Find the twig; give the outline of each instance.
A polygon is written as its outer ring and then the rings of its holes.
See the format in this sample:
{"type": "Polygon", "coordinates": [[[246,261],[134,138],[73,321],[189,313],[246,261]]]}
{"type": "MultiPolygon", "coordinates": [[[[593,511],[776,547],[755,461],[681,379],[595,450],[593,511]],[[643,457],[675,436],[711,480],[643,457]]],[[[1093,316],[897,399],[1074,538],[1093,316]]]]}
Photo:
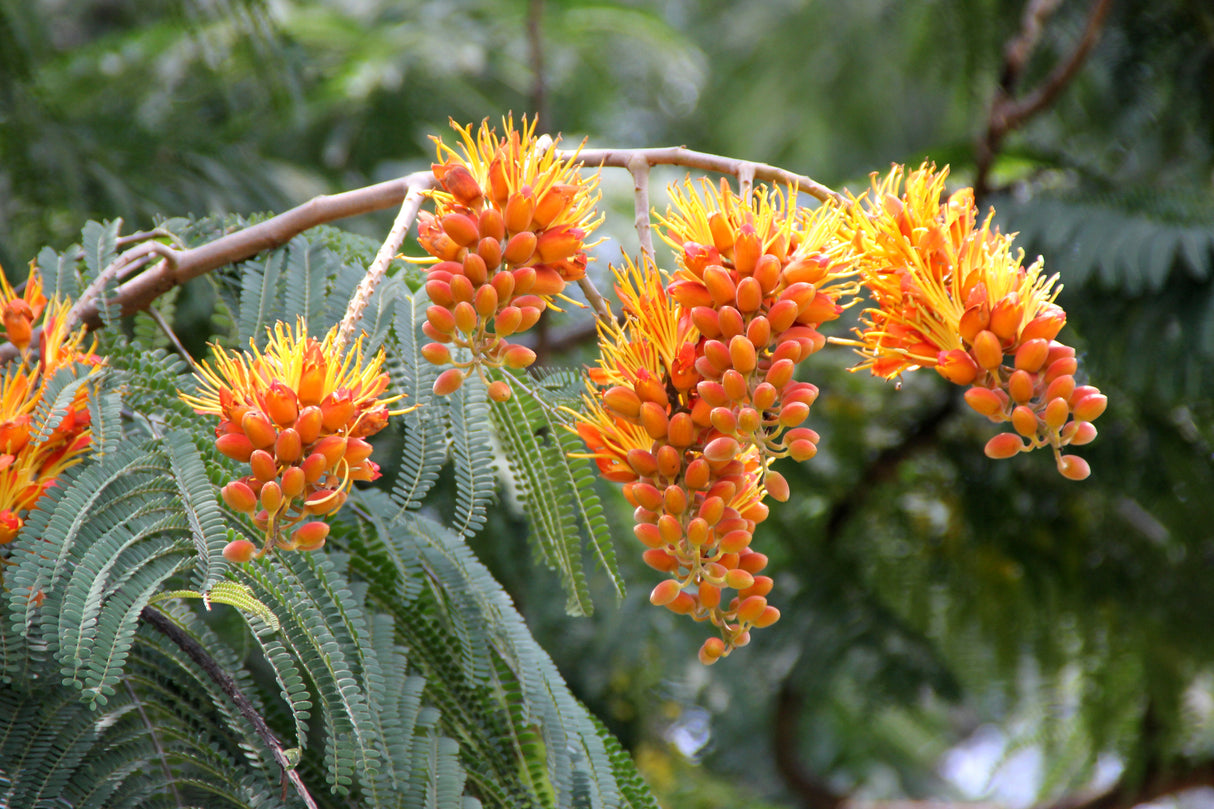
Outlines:
{"type": "Polygon", "coordinates": [[[786,677],[777,695],[773,728],[773,743],[776,768],[790,788],[799,797],[801,805],[809,809],[838,809],[845,803],[846,797],[836,793],[803,768],[799,755],[799,733],[798,723],[801,716],[802,698],[790,681],[786,677]]]}
{"type": "MultiPolygon", "coordinates": [[[[111,266],[113,274],[122,275],[143,267],[149,254],[160,255],[163,260],[120,285],[108,299],[119,306],[120,317],[146,309],[159,295],[206,273],[282,245],[298,234],[322,224],[402,204],[411,190],[423,191],[434,187],[435,179],[431,171],[423,170],[397,179],[332,195],[322,195],[272,218],[192,248],[178,250],[158,242],[148,242],[123,253],[111,266]]],[[[642,160],[648,165],[671,165],[729,174],[743,181],[746,177],[796,188],[819,200],[846,204],[846,197],[807,177],[773,166],[690,150],[680,146],[642,149],[584,149],[579,152],[557,150],[565,160],[576,156],[579,163],[627,169],[630,161],[642,160]]],[[[78,301],[73,311],[74,320],[94,330],[103,324],[93,291],[88,300],[78,301]]],[[[592,284],[584,280],[579,283],[599,318],[605,322],[613,322],[609,309],[592,284]]],[[[0,344],[0,366],[21,353],[10,343],[0,344]]]]}
{"type": "Polygon", "coordinates": [[[159,242],[154,241],[142,243],[121,253],[106,267],[97,276],[79,296],[67,315],[70,330],[82,319],[82,313],[91,306],[96,309],[91,303],[109,283],[118,278],[123,278],[144,267],[153,256],[160,256],[163,264],[176,265],[180,252],[159,242]]]}
{"type": "Polygon", "coordinates": [[[352,298],[340,326],[336,343],[336,348],[339,355],[344,352],[352,337],[355,328],[361,319],[372,294],[384,276],[391,261],[398,253],[408,231],[417,215],[423,200],[425,188],[419,184],[410,188],[403,201],[399,212],[389,233],[352,298]]]}
{"type": "Polygon", "coordinates": [[[1033,90],[1018,100],[1014,98],[1015,87],[1032,51],[1039,41],[1044,22],[1059,4],[1059,0],[1030,0],[1022,17],[1021,29],[1005,50],[1005,61],[999,85],[994,94],[985,132],[976,144],[974,193],[977,200],[982,200],[989,191],[989,175],[994,159],[1005,137],[1052,103],[1076,74],[1097,40],[1105,17],[1111,5],[1111,0],[1093,0],[1083,33],[1069,57],[1057,64],[1052,72],[1033,90]]]}
{"type": "Polygon", "coordinates": [[[157,228],[147,231],[140,231],[135,233],[117,237],[115,244],[116,249],[122,250],[130,245],[156,239],[167,239],[171,241],[175,247],[180,248],[184,247],[176,235],[162,228],[157,228]]]}
{"type": "Polygon", "coordinates": [[[649,196],[649,185],[650,165],[644,154],[636,154],[627,161],[626,167],[632,176],[634,183],[634,207],[635,213],[634,226],[637,233],[641,252],[652,261],[655,257],[652,235],[649,196]]]}
{"type": "Polygon", "coordinates": [[[598,319],[605,324],[613,326],[616,322],[615,317],[611,314],[610,309],[605,300],[597,290],[588,278],[579,279],[578,284],[594,311],[598,319]]]}
{"type": "Polygon", "coordinates": [[[123,683],[129,695],[134,702],[141,718],[148,731],[163,773],[171,789],[175,803],[179,806],[184,805],[172,772],[168,765],[167,757],[154,724],[149,719],[141,701],[131,685],[129,679],[123,677],[123,683]]]}
{"type": "Polygon", "coordinates": [[[779,167],[690,150],[682,146],[634,149],[582,149],[579,154],[572,151],[557,152],[565,159],[576,157],[578,161],[587,166],[596,166],[628,168],[631,160],[643,158],[649,166],[660,165],[672,165],[731,175],[740,179],[746,176],[762,181],[793,187],[823,202],[834,202],[842,205],[848,203],[845,196],[813,180],[807,176],[795,174],[779,167]]]}
{"type": "Polygon", "coordinates": [[[546,96],[542,23],[544,8],[543,0],[530,0],[528,4],[527,21],[527,34],[530,62],[532,73],[531,102],[533,114],[537,120],[548,123],[546,96]]]}
{"type": "Polygon", "coordinates": [[[1214,761],[1182,759],[1153,768],[1144,775],[1135,779],[1133,783],[1123,780],[1107,791],[1083,796],[1069,796],[1049,805],[1044,809],[1128,809],[1191,789],[1214,786],[1214,761]]]}
{"type": "MultiPolygon", "coordinates": [[[[316,226],[337,220],[400,205],[411,188],[430,188],[434,180],[432,172],[425,170],[397,179],[332,195],[322,195],[263,222],[239,230],[197,247],[177,251],[175,267],[163,262],[122,284],[110,299],[120,305],[122,317],[143,310],[158,297],[173,288],[203,274],[284,244],[296,235],[316,226]]],[[[98,308],[92,302],[80,307],[77,317],[91,329],[102,325],[98,308]]],[[[11,343],[0,345],[0,365],[20,355],[11,343]]]]}
{"type": "Polygon", "coordinates": [[[220,688],[231,700],[242,716],[249,721],[256,733],[270,750],[275,761],[282,768],[284,777],[290,781],[309,809],[317,809],[317,805],[289,760],[283,747],[264,719],[240,690],[235,681],[209,654],[204,647],[165,614],[151,607],[144,607],[140,614],[141,620],[156,629],[185,652],[220,688]]]}
{"type": "Polygon", "coordinates": [[[159,311],[153,307],[149,307],[145,312],[156,324],[170,341],[177,351],[187,362],[191,368],[196,368],[197,364],[189,352],[180,341],[178,337],[159,311]]]}

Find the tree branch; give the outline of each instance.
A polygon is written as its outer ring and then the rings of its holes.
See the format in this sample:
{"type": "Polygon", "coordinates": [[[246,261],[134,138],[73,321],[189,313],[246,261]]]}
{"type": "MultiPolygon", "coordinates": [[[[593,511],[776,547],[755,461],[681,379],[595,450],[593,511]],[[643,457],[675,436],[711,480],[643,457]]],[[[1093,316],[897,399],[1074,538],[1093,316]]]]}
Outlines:
{"type": "MultiPolygon", "coordinates": [[[[284,244],[299,233],[322,224],[399,205],[411,188],[427,189],[433,186],[434,175],[428,169],[397,179],[333,195],[322,195],[274,217],[194,248],[174,251],[174,262],[164,261],[122,284],[110,299],[120,305],[122,317],[146,308],[158,297],[173,288],[203,274],[284,244]]],[[[77,318],[91,329],[102,325],[98,307],[90,302],[78,308],[77,318]]],[[[0,346],[0,365],[14,358],[19,354],[15,347],[7,343],[0,346]]]]}
{"type": "Polygon", "coordinates": [[[776,768],[792,791],[798,796],[802,805],[807,809],[840,809],[847,797],[836,793],[804,769],[799,758],[799,722],[802,705],[802,698],[788,678],[785,678],[777,695],[773,733],[773,743],[776,768]]]}
{"type": "Polygon", "coordinates": [[[780,184],[796,189],[824,202],[834,202],[844,206],[848,201],[845,196],[803,175],[798,175],[778,167],[690,150],[681,146],[633,149],[583,149],[579,152],[557,151],[562,157],[569,158],[574,156],[585,165],[621,168],[629,168],[630,161],[644,159],[648,165],[671,165],[731,175],[746,183],[747,179],[780,184]]]}
{"type": "Polygon", "coordinates": [[[927,413],[903,434],[899,442],[884,449],[868,463],[856,484],[841,498],[834,502],[827,518],[823,539],[828,543],[836,542],[847,522],[879,488],[881,484],[892,479],[903,462],[921,450],[932,446],[936,441],[940,427],[956,410],[957,396],[949,395],[935,408],[927,413]]]}
{"type": "Polygon", "coordinates": [[[1046,809],[1127,809],[1190,789],[1214,786],[1214,761],[1182,759],[1160,767],[1132,785],[1126,782],[1119,783],[1108,791],[1084,796],[1069,796],[1047,806],[1046,809]]]}
{"type": "Polygon", "coordinates": [[[409,189],[388,235],[360,283],[341,322],[336,343],[338,354],[343,353],[351,338],[375,289],[384,276],[389,265],[399,250],[420,209],[424,196],[424,189],[418,185],[409,189]]]}
{"type": "MultiPolygon", "coordinates": [[[[152,255],[160,255],[163,260],[120,285],[108,301],[119,306],[121,317],[146,309],[160,295],[203,274],[283,245],[296,235],[318,225],[403,204],[410,191],[421,192],[435,187],[434,175],[427,169],[393,180],[332,195],[322,195],[274,217],[194,248],[176,249],[153,241],[124,252],[112,264],[104,282],[99,279],[92,287],[129,272],[137,260],[141,268],[152,255]]],[[[671,165],[733,175],[746,188],[754,180],[787,185],[824,202],[847,204],[847,197],[809,178],[774,166],[689,150],[681,146],[637,149],[587,149],[557,152],[562,158],[574,158],[583,165],[629,169],[637,179],[640,165],[671,165]]],[[[73,317],[92,330],[103,325],[98,307],[91,299],[78,301],[73,317]]],[[[587,282],[579,282],[598,318],[611,320],[609,311],[597,291],[587,282]]],[[[0,364],[6,363],[20,354],[13,345],[0,343],[0,364]]],[[[147,235],[137,234],[119,241],[124,245],[147,235]]]]}
{"type": "Polygon", "coordinates": [[[317,805],[297,772],[287,757],[285,750],[264,719],[240,690],[235,681],[209,654],[204,647],[165,614],[151,607],[144,607],[140,614],[140,619],[157,630],[185,652],[230,699],[240,713],[252,726],[256,733],[270,750],[274,759],[282,769],[284,779],[290,781],[308,809],[317,809],[317,805]]]}
{"type": "Polygon", "coordinates": [[[1005,49],[1005,61],[999,86],[994,95],[985,132],[976,144],[976,174],[974,184],[975,198],[981,200],[989,191],[989,175],[994,159],[1006,135],[1049,106],[1075,76],[1098,39],[1104,20],[1111,5],[1111,0],[1093,0],[1083,33],[1069,57],[1059,63],[1044,81],[1018,101],[1013,96],[1014,88],[1032,51],[1039,41],[1044,22],[1059,4],[1059,0],[1031,0],[1026,7],[1020,31],[1005,49]]]}

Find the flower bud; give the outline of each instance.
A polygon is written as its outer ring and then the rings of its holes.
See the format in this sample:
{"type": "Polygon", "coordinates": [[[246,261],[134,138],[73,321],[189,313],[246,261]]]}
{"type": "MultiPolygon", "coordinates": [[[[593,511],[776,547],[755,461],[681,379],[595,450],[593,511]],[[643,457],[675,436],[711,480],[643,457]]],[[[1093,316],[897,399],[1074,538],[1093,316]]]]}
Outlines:
{"type": "Polygon", "coordinates": [[[1003,398],[996,391],[982,387],[971,387],[964,394],[965,401],[971,408],[980,414],[989,418],[996,419],[1002,416],[1005,404],[1003,398]]]}
{"type": "Polygon", "coordinates": [[[283,470],[281,477],[281,488],[283,496],[288,500],[296,498],[302,494],[306,486],[306,474],[301,466],[290,466],[283,470]]]}
{"type": "Polygon", "coordinates": [[[728,436],[721,436],[707,443],[703,452],[704,458],[711,462],[722,462],[731,460],[737,456],[740,450],[737,440],[728,436]]]}
{"type": "Polygon", "coordinates": [[[735,335],[745,333],[745,323],[742,315],[737,308],[730,306],[724,306],[719,309],[717,315],[721,336],[725,340],[731,339],[735,335]]]}
{"type": "MultiPolygon", "coordinates": [[[[319,452],[314,452],[307,456],[299,467],[304,474],[304,478],[307,484],[316,484],[330,467],[331,465],[324,455],[319,452]]],[[[283,480],[285,487],[287,480],[287,473],[284,472],[283,480]]]]}
{"type": "Polygon", "coordinates": [[[251,514],[256,507],[257,497],[249,486],[241,481],[232,481],[223,487],[221,494],[225,503],[234,510],[242,513],[251,514]]]}
{"type": "Polygon", "coordinates": [[[745,529],[735,529],[724,534],[720,539],[718,545],[719,550],[725,553],[739,553],[748,547],[753,538],[753,532],[745,529]]]}
{"type": "Polygon", "coordinates": [[[1038,338],[1023,342],[1016,351],[1014,360],[1015,368],[1033,374],[1039,372],[1044,365],[1049,352],[1049,342],[1044,339],[1038,338]]]}
{"type": "Polygon", "coordinates": [[[277,512],[282,504],[283,496],[282,490],[276,481],[269,481],[262,486],[259,497],[262,508],[269,514],[273,514],[277,512]]]}
{"type": "Polygon", "coordinates": [[[739,334],[730,339],[728,351],[733,367],[742,374],[747,374],[754,370],[757,364],[757,356],[754,345],[746,335],[739,334]]]}
{"type": "Polygon", "coordinates": [[[279,433],[274,446],[274,453],[278,461],[292,465],[302,457],[302,441],[299,433],[294,428],[286,428],[279,433]]]}
{"type": "Polygon", "coordinates": [[[537,357],[536,353],[531,349],[525,346],[519,345],[511,345],[505,352],[502,359],[505,365],[511,368],[518,369],[525,368],[534,363],[537,357]]]}
{"type": "Polygon", "coordinates": [[[664,444],[656,451],[656,457],[659,475],[667,479],[674,479],[681,470],[683,460],[681,452],[668,444],[664,444]]]}
{"type": "Polygon", "coordinates": [[[504,402],[509,400],[512,396],[512,391],[508,382],[501,380],[497,380],[490,383],[487,387],[487,394],[492,401],[499,402],[504,402]]]}
{"type": "Polygon", "coordinates": [[[1077,481],[1086,479],[1091,473],[1090,465],[1083,459],[1077,456],[1069,455],[1061,455],[1058,460],[1058,471],[1066,478],[1077,481]]]}
{"type": "Polygon", "coordinates": [[[655,586],[650,595],[650,602],[656,606],[666,606],[676,599],[682,590],[678,581],[671,579],[666,579],[655,586]]]}
{"type": "Polygon", "coordinates": [[[666,551],[662,549],[655,548],[645,551],[642,555],[642,560],[652,568],[664,573],[671,573],[678,569],[679,565],[678,560],[666,551]]]}
{"type": "Polygon", "coordinates": [[[721,599],[721,592],[720,588],[712,584],[706,583],[701,583],[698,587],[697,598],[702,608],[711,610],[719,606],[721,599]]]}
{"type": "Polygon", "coordinates": [[[695,441],[695,427],[689,413],[680,412],[671,417],[669,421],[667,439],[672,446],[680,449],[684,449],[692,445],[695,441]]]}
{"type": "Polygon", "coordinates": [[[760,283],[752,277],[745,277],[738,282],[736,294],[737,308],[741,313],[748,314],[756,311],[762,306],[763,298],[763,293],[760,283]]]}
{"type": "Polygon", "coordinates": [[[776,607],[768,605],[752,622],[754,628],[765,628],[775,623],[780,617],[780,612],[776,607]]]}
{"type": "Polygon", "coordinates": [[[1002,459],[1009,458],[1025,450],[1026,446],[1020,436],[1013,433],[1006,432],[995,435],[987,442],[983,450],[986,456],[993,459],[1002,459]]]}
{"type": "Polygon", "coordinates": [[[462,386],[464,379],[464,373],[461,369],[455,368],[450,368],[438,375],[433,385],[433,394],[440,396],[444,396],[449,395],[457,390],[462,386]]]}
{"type": "Polygon", "coordinates": [[[1036,437],[1038,430],[1038,425],[1037,416],[1034,410],[1026,405],[1018,405],[1012,412],[1011,417],[1012,424],[1015,430],[1021,435],[1027,437],[1036,437]]]}
{"type": "Polygon", "coordinates": [[[759,284],[762,291],[765,296],[773,292],[780,280],[782,265],[781,259],[772,253],[764,253],[756,263],[752,275],[759,284]]]}
{"type": "Polygon", "coordinates": [[[711,665],[725,655],[726,651],[726,647],[724,641],[719,637],[710,637],[704,641],[698,652],[698,658],[702,665],[711,665]]]}
{"type": "Polygon", "coordinates": [[[450,334],[455,331],[456,325],[455,319],[451,310],[443,306],[433,304],[427,308],[426,315],[428,323],[439,333],[450,334]]]}
{"type": "MultiPolygon", "coordinates": [[[[625,457],[628,464],[639,477],[655,477],[658,471],[656,457],[649,451],[634,448],[628,451],[625,457]]],[[[660,505],[660,495],[655,488],[654,493],[658,495],[657,505],[642,504],[651,510],[656,510],[660,505]]]]}
{"type": "Polygon", "coordinates": [[[1075,420],[1081,422],[1090,422],[1096,420],[1105,410],[1107,406],[1107,397],[1097,392],[1087,394],[1076,401],[1073,408],[1075,420]]]}
{"type": "Polygon", "coordinates": [[[1066,422],[1070,414],[1070,410],[1068,402],[1062,398],[1055,398],[1048,401],[1042,417],[1048,427],[1056,430],[1061,428],[1066,422]]]}
{"type": "Polygon", "coordinates": [[[783,475],[773,469],[768,469],[764,476],[764,487],[768,493],[775,499],[780,502],[787,502],[790,496],[790,487],[783,475]]]}
{"type": "Polygon", "coordinates": [[[277,466],[274,458],[268,451],[258,449],[251,454],[249,461],[251,470],[254,476],[259,480],[264,482],[273,480],[277,478],[277,466]]]}
{"type": "Polygon", "coordinates": [[[502,253],[503,260],[510,265],[521,265],[530,260],[535,252],[537,240],[536,234],[528,230],[514,234],[507,243],[502,253]]]}
{"type": "Polygon", "coordinates": [[[241,419],[241,429],[255,448],[262,449],[271,446],[277,438],[277,432],[268,418],[258,410],[248,410],[241,419]]]}
{"type": "Polygon", "coordinates": [[[227,433],[216,439],[215,444],[217,450],[224,455],[239,462],[247,462],[255,447],[244,433],[227,433]]]}
{"type": "Polygon", "coordinates": [[[241,539],[230,542],[225,546],[222,553],[225,559],[230,562],[236,564],[246,563],[252,560],[256,554],[257,550],[256,546],[250,541],[241,539]]]}
{"type": "Polygon", "coordinates": [[[1022,405],[1032,399],[1035,389],[1035,383],[1033,375],[1024,370],[1015,370],[1008,380],[1007,389],[1012,401],[1022,405]]]}
{"type": "Polygon", "coordinates": [[[767,599],[762,596],[751,596],[742,600],[737,609],[736,615],[739,622],[752,623],[761,615],[767,606],[767,599]]]}
{"type": "Polygon", "coordinates": [[[503,216],[497,208],[490,206],[486,206],[481,211],[478,218],[478,229],[482,237],[499,241],[505,237],[505,225],[503,216]]]}
{"type": "Polygon", "coordinates": [[[996,368],[1002,363],[1003,357],[1002,348],[998,336],[988,330],[982,330],[975,335],[972,346],[972,353],[979,366],[984,369],[989,370],[996,368]]]}
{"type": "Polygon", "coordinates": [[[711,265],[704,269],[703,280],[704,284],[711,296],[713,305],[717,307],[734,303],[736,294],[736,287],[731,273],[723,267],[718,265],[711,265]]]}
{"type": "Polygon", "coordinates": [[[291,533],[291,539],[297,546],[298,550],[305,551],[312,551],[320,549],[324,544],[331,528],[327,523],[320,521],[310,521],[302,525],[291,533]]]}

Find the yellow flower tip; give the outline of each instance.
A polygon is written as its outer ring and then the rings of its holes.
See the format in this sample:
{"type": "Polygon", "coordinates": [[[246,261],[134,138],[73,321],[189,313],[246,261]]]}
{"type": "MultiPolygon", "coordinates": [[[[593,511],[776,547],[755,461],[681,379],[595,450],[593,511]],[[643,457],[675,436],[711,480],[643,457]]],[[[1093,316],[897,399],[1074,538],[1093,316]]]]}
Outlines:
{"type": "Polygon", "coordinates": [[[861,353],[870,361],[910,371],[911,357],[928,359],[914,364],[931,367],[938,352],[971,351],[981,368],[997,367],[1005,350],[1014,353],[1020,344],[1035,339],[1052,339],[1065,321],[1065,315],[1055,303],[1057,277],[1043,278],[1040,262],[1024,268],[1022,251],[1013,251],[1012,238],[992,229],[990,216],[979,224],[971,189],[962,189],[941,202],[948,170],[925,164],[915,171],[897,165],[883,178],[874,175],[870,191],[850,204],[844,229],[863,284],[876,306],[863,313],[857,335],[861,353]]]}
{"type": "Polygon", "coordinates": [[[321,341],[309,336],[303,318],[291,326],[280,322],[267,329],[267,339],[264,349],[251,342],[248,352],[231,352],[214,345],[212,357],[197,368],[198,388],[195,394],[179,393],[180,398],[200,413],[218,417],[216,449],[237,462],[249,464],[250,475],[224,489],[226,503],[240,511],[251,512],[249,495],[259,494],[262,511],[253,515],[253,523],[266,532],[266,548],[297,549],[309,544],[285,539],[285,532],[307,514],[331,513],[341,506],[353,480],[375,480],[380,468],[370,460],[371,445],[363,439],[384,429],[390,416],[414,409],[388,410],[388,404],[401,400],[401,395],[384,396],[390,381],[382,369],[383,351],[364,357],[362,334],[344,351],[338,351],[336,326],[321,341]]]}
{"type": "Polygon", "coordinates": [[[555,148],[561,137],[536,136],[536,120],[524,117],[520,128],[515,129],[512,116],[502,118],[502,135],[484,119],[474,134],[471,125],[461,126],[452,120],[452,126],[460,138],[454,148],[435,137],[436,159],[433,170],[443,189],[429,192],[441,212],[445,213],[455,205],[479,211],[486,203],[505,212],[508,201],[515,200],[515,210],[525,203],[527,221],[511,232],[527,227],[543,230],[550,227],[569,226],[580,227],[587,237],[603,220],[593,214],[600,197],[598,190],[599,174],[583,175],[577,150],[567,158],[558,157],[555,148]]]}
{"type": "Polygon", "coordinates": [[[31,267],[31,273],[20,298],[0,271],[0,306],[8,337],[24,351],[19,359],[4,369],[0,390],[0,543],[11,541],[24,523],[23,514],[36,507],[39,498],[67,468],[80,461],[92,442],[88,405],[90,388],[82,386],[60,419],[51,425],[36,422],[48,383],[61,369],[84,365],[87,376],[101,369],[102,361],[83,347],[85,328],[69,329],[66,315],[71,303],[44,297],[36,267],[31,267]],[[41,325],[42,333],[36,353],[28,351],[32,330],[41,325]],[[29,440],[35,433],[45,436],[39,443],[29,440]]]}

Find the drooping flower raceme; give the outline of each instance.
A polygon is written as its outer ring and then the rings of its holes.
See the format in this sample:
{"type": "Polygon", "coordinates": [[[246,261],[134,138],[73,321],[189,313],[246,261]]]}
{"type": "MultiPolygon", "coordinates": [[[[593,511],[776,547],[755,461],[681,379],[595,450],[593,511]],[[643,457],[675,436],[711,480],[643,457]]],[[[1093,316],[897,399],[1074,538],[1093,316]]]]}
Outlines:
{"type": "MultiPolygon", "coordinates": [[[[554,143],[542,143],[535,136],[535,121],[516,131],[508,118],[501,137],[484,122],[474,137],[470,127],[454,126],[462,141],[455,149],[436,139],[439,160],[432,169],[443,190],[432,191],[435,213],[419,212],[418,242],[436,262],[428,268],[427,294],[432,302],[422,329],[433,341],[422,348],[423,355],[435,365],[454,365],[437,378],[434,389],[439,396],[454,392],[474,369],[483,375],[485,367],[527,368],[536,359],[532,349],[510,343],[508,338],[532,327],[568,284],[585,277],[587,239],[601,221],[596,213],[598,175],[582,176],[576,157],[558,158],[554,143]],[[471,361],[459,361],[451,355],[450,345],[468,349],[471,361]]],[[[490,396],[501,401],[510,397],[509,385],[500,380],[489,385],[490,396]]]]}
{"type": "Polygon", "coordinates": [[[839,315],[835,294],[847,287],[846,270],[830,253],[839,212],[804,213],[778,192],[761,189],[746,202],[724,187],[671,189],[675,207],[662,218],[663,235],[679,252],[680,270],[670,279],[647,260],[639,269],[630,263],[614,272],[626,320],[622,326],[600,324],[600,361],[590,375],[590,390],[577,429],[606,478],[624,484],[624,495],[635,508],[635,535],[646,547],[644,561],[670,577],[652,590],[652,603],[715,625],[721,634],[704,642],[699,657],[707,665],[750,641],[750,630],[774,624],[780,612],[766,601],[773,581],[762,573],[768,558],[750,547],[757,524],[767,517],[766,495],[788,499],[788,483],[769,466],[780,456],[804,460],[816,454],[817,433],[800,426],[818,392],[812,384],[793,381],[794,366],[825,343],[816,326],[839,315]]]}
{"type": "Polygon", "coordinates": [[[1086,444],[1097,435],[1092,423],[1104,410],[1108,400],[1095,387],[1076,384],[1077,362],[1074,349],[1055,340],[1066,320],[1065,312],[1054,302],[1060,288],[1042,274],[1041,260],[1025,268],[1022,251],[1013,251],[1012,237],[993,230],[989,216],[979,224],[971,188],[962,189],[941,203],[947,171],[927,166],[908,172],[898,165],[882,179],[874,175],[871,192],[853,203],[848,224],[852,253],[875,306],[864,310],[854,344],[864,359],[855,367],[889,379],[920,367],[931,367],[954,384],[971,386],[964,397],[971,407],[995,423],[1011,422],[1014,432],[999,433],[986,444],[986,455],[998,459],[1047,445],[1053,449],[1060,474],[1079,481],[1091,473],[1084,459],[1060,452],[1064,446],[1086,444]]]}
{"type": "Polygon", "coordinates": [[[44,297],[36,269],[30,275],[22,295],[18,296],[0,271],[0,300],[5,338],[20,350],[20,356],[4,368],[0,383],[0,546],[14,540],[29,510],[36,508],[39,498],[67,468],[80,461],[91,443],[88,385],[79,385],[64,413],[50,413],[50,422],[38,422],[39,407],[44,404],[48,384],[62,368],[74,369],[73,373],[91,375],[101,368],[101,360],[84,347],[85,327],[69,330],[67,318],[70,303],[44,297]],[[33,331],[40,326],[42,330],[36,346],[32,346],[33,331]]]}
{"type": "Polygon", "coordinates": [[[227,484],[221,492],[226,503],[235,510],[252,515],[253,522],[266,536],[260,549],[243,539],[229,543],[223,554],[232,561],[246,561],[274,549],[311,551],[323,547],[329,532],[328,524],[316,518],[331,514],[341,507],[354,480],[370,481],[380,477],[378,464],[370,460],[372,445],[365,439],[385,428],[389,416],[403,411],[389,411],[387,405],[402,397],[382,398],[390,381],[382,370],[383,353],[364,359],[361,335],[344,354],[336,350],[337,326],[320,341],[307,335],[306,324],[300,319],[293,328],[280,322],[268,331],[267,347],[260,350],[251,339],[249,353],[232,353],[213,345],[213,359],[199,364],[197,393],[179,395],[198,412],[218,417],[216,448],[225,455],[249,466],[249,474],[227,484]]]}

